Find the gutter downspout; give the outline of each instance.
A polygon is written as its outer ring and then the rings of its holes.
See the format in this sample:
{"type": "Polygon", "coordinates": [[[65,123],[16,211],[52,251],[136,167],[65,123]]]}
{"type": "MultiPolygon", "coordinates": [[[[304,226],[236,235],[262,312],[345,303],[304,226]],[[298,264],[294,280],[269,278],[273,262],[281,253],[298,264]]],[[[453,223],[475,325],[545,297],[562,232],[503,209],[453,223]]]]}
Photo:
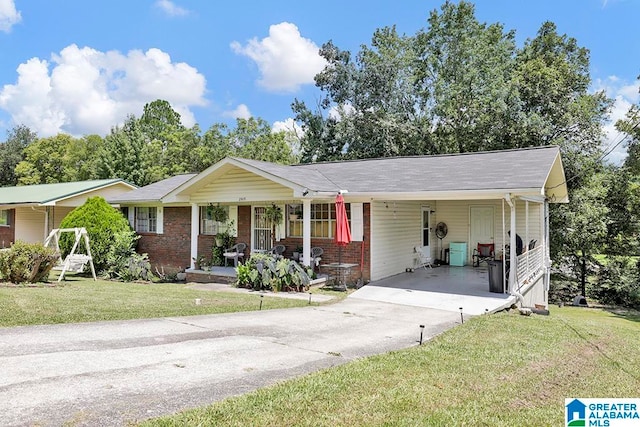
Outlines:
{"type": "Polygon", "coordinates": [[[31,206],[32,211],[45,214],[44,215],[44,228],[43,241],[48,237],[49,231],[49,213],[46,207],[44,211],[42,210],[37,210],[35,206],[31,206]]]}
{"type": "Polygon", "coordinates": [[[521,306],[524,306],[524,297],[516,289],[516,271],[517,267],[516,262],[517,257],[516,248],[516,215],[515,204],[510,193],[506,193],[504,198],[510,208],[510,254],[509,285],[509,289],[510,295],[516,296],[521,306]]]}

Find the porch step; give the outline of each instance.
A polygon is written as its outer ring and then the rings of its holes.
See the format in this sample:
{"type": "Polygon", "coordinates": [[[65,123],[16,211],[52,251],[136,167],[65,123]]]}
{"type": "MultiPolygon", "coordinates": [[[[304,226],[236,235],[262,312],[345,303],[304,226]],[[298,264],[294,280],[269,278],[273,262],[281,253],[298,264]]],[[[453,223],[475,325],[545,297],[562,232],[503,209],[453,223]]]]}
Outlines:
{"type": "Polygon", "coordinates": [[[186,270],[186,282],[203,283],[212,283],[231,284],[235,282],[236,278],[235,274],[231,275],[223,272],[212,271],[194,270],[186,270]]]}

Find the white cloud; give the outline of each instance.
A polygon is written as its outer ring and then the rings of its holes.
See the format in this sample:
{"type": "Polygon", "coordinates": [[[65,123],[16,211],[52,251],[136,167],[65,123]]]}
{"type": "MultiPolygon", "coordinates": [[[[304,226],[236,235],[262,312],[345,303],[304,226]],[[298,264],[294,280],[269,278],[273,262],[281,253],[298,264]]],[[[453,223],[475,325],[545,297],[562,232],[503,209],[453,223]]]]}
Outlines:
{"type": "Polygon", "coordinates": [[[20,12],[16,9],[15,5],[14,0],[0,0],[0,30],[7,33],[11,31],[12,26],[20,22],[21,20],[21,16],[20,12]]]}
{"type": "Polygon", "coordinates": [[[248,107],[244,104],[240,104],[233,110],[227,111],[223,113],[223,116],[228,117],[230,117],[236,119],[248,119],[252,117],[252,115],[248,107]]]}
{"type": "Polygon", "coordinates": [[[604,90],[608,97],[615,99],[609,116],[609,120],[604,127],[605,137],[602,146],[605,151],[614,150],[607,156],[607,160],[615,164],[621,164],[627,156],[627,150],[625,144],[619,142],[624,138],[624,134],[620,134],[615,127],[615,123],[619,120],[624,118],[631,105],[640,101],[640,83],[636,82],[630,83],[616,76],[610,76],[605,80],[597,80],[594,87],[599,91],[604,90]]]}
{"type": "Polygon", "coordinates": [[[275,133],[285,131],[283,132],[291,133],[300,137],[304,134],[303,130],[301,126],[292,118],[288,118],[283,121],[275,121],[272,126],[272,132],[275,133]]]}
{"type": "Polygon", "coordinates": [[[185,16],[189,14],[188,10],[176,5],[175,3],[169,0],[156,0],[155,6],[162,10],[165,14],[172,17],[179,16],[185,16]]]}
{"type": "Polygon", "coordinates": [[[117,51],[101,52],[91,48],[70,45],[57,54],[53,54],[50,62],[35,57],[17,67],[18,77],[16,84],[4,86],[0,91],[0,107],[8,112],[15,124],[24,124],[42,136],[48,136],[63,132],[78,135],[96,133],[102,135],[107,134],[112,126],[121,123],[128,114],[141,115],[144,104],[160,99],[167,100],[182,117],[182,122],[186,127],[195,124],[195,119],[189,107],[206,104],[204,96],[206,80],[196,69],[184,63],[173,63],[169,55],[158,49],[150,49],[145,52],[134,50],[125,55],[117,51]]]}
{"type": "Polygon", "coordinates": [[[253,37],[244,47],[236,40],[230,45],[234,52],[248,57],[256,63],[262,76],[257,82],[269,91],[280,92],[295,92],[304,84],[314,83],[314,76],[324,68],[326,61],[318,53],[319,49],[317,45],[310,40],[302,37],[296,25],[284,22],[279,24],[270,26],[269,36],[261,40],[253,37]]]}

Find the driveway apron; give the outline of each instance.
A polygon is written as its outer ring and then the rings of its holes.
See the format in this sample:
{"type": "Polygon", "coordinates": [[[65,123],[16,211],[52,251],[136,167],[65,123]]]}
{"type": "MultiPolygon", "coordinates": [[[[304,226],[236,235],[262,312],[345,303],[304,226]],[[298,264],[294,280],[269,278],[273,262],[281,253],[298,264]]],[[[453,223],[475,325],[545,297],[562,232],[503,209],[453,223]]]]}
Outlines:
{"type": "Polygon", "coordinates": [[[349,298],[336,304],[292,309],[212,315],[105,322],[8,328],[0,329],[0,426],[36,425],[41,426],[77,425],[96,426],[121,425],[204,405],[266,386],[290,378],[349,362],[354,359],[418,345],[421,325],[425,325],[423,336],[427,339],[460,323],[460,314],[425,308],[349,298]]]}

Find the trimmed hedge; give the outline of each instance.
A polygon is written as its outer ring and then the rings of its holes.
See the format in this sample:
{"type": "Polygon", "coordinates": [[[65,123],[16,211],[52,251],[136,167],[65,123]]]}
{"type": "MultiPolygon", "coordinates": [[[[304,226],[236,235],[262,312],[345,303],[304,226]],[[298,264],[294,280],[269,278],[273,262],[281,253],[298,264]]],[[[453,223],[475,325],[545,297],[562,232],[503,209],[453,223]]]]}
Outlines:
{"type": "MultiPolygon", "coordinates": [[[[107,203],[103,197],[91,197],[81,206],[73,210],[62,220],[60,228],[84,227],[88,232],[93,260],[96,270],[101,272],[107,270],[109,266],[109,252],[116,243],[116,238],[132,231],[128,221],[121,212],[107,203]]],[[[60,243],[63,259],[69,253],[73,245],[75,236],[69,232],[61,236],[60,243]]],[[[76,252],[86,253],[83,240],[76,252]]]]}

